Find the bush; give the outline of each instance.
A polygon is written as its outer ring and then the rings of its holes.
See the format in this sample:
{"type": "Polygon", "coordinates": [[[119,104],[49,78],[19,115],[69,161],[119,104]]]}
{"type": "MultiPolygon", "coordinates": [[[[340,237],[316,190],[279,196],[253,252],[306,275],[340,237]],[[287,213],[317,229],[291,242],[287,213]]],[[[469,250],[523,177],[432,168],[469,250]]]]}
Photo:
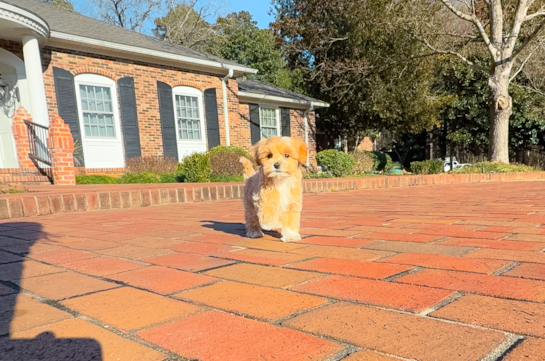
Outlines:
{"type": "Polygon", "coordinates": [[[243,156],[249,159],[251,159],[250,155],[249,154],[244,148],[235,146],[230,146],[220,145],[213,148],[208,151],[211,155],[217,153],[221,153],[225,152],[237,154],[239,156],[243,156]]]}
{"type": "Polygon", "coordinates": [[[305,172],[303,175],[303,179],[317,179],[332,178],[334,177],[330,174],[326,172],[305,172]]]}
{"type": "Polygon", "coordinates": [[[482,173],[501,173],[524,172],[529,172],[542,171],[542,169],[525,165],[519,164],[506,164],[498,162],[480,162],[472,165],[451,171],[450,173],[459,174],[482,173]]]}
{"type": "Polygon", "coordinates": [[[369,153],[373,154],[372,155],[374,159],[374,163],[373,170],[376,171],[380,171],[387,172],[393,169],[394,165],[391,156],[385,153],[377,151],[374,151],[369,153]]]}
{"type": "Polygon", "coordinates": [[[231,176],[227,175],[222,175],[218,176],[211,176],[210,178],[210,182],[217,182],[221,183],[234,182],[244,182],[244,177],[240,175],[231,176]]]}
{"type": "Polygon", "coordinates": [[[241,156],[247,156],[241,153],[243,152],[233,152],[230,150],[223,150],[219,151],[210,151],[210,156],[211,176],[242,176],[244,171],[243,167],[239,160],[241,156]]]}
{"type": "Polygon", "coordinates": [[[127,159],[126,164],[126,168],[129,173],[156,173],[154,174],[171,173],[176,172],[178,164],[178,162],[175,158],[160,156],[155,157],[135,157],[127,159]]]}
{"type": "Polygon", "coordinates": [[[371,152],[363,151],[357,151],[352,154],[355,160],[355,164],[352,173],[354,174],[360,174],[368,172],[374,170],[375,158],[371,152]]]}
{"type": "Polygon", "coordinates": [[[178,170],[185,178],[184,182],[208,182],[210,178],[212,172],[210,162],[210,156],[207,151],[207,153],[195,153],[191,155],[186,157],[183,162],[179,165],[178,170]]]}
{"type": "Polygon", "coordinates": [[[159,174],[160,183],[173,183],[184,182],[185,178],[186,177],[181,174],[177,174],[176,172],[173,172],[169,173],[163,173],[159,174]]]}
{"type": "Polygon", "coordinates": [[[79,175],[81,176],[76,176],[76,184],[117,184],[119,183],[119,179],[111,176],[103,175],[79,175]]]}
{"type": "Polygon", "coordinates": [[[346,176],[352,173],[356,160],[351,156],[347,154],[333,149],[329,149],[317,153],[316,158],[318,164],[322,167],[327,167],[327,169],[333,176],[338,177],[346,176]]]}
{"type": "Polygon", "coordinates": [[[154,173],[148,172],[144,172],[142,173],[128,173],[122,176],[119,180],[121,184],[136,184],[145,183],[143,184],[152,183],[162,183],[159,175],[154,173]]]}
{"type": "Polygon", "coordinates": [[[410,166],[413,173],[418,174],[438,174],[444,172],[444,162],[440,160],[428,160],[424,161],[419,161],[411,162],[410,166]]]}

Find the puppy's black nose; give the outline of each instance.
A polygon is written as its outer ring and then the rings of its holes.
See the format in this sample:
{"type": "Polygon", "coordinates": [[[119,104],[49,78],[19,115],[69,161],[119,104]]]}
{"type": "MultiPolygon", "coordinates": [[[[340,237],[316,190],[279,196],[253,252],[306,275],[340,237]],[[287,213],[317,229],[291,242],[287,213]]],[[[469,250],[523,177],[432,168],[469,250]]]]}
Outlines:
{"type": "Polygon", "coordinates": [[[274,165],[275,169],[280,169],[281,165],[280,163],[275,163],[274,165]]]}

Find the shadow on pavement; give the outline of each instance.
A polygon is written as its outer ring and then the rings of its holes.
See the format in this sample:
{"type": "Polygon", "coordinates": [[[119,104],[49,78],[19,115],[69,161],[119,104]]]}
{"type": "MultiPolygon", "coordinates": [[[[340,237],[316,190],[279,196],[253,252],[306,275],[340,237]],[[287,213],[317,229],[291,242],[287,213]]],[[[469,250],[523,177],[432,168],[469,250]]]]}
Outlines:
{"type": "MultiPolygon", "coordinates": [[[[204,222],[209,223],[201,225],[205,228],[212,229],[219,232],[223,232],[228,234],[237,236],[246,237],[245,224],[237,222],[233,223],[225,222],[220,222],[209,220],[204,220],[200,222],[204,222]]],[[[281,238],[281,234],[276,231],[262,231],[266,234],[276,238],[281,238]]]]}
{"type": "MultiPolygon", "coordinates": [[[[56,338],[52,332],[44,332],[31,339],[20,338],[14,339],[10,333],[10,324],[14,323],[16,318],[24,315],[26,311],[16,311],[17,298],[15,294],[0,296],[0,361],[103,361],[101,346],[97,341],[91,338],[56,338]]],[[[17,245],[16,255],[25,255],[29,253],[31,247],[39,240],[47,237],[40,224],[32,222],[12,222],[8,223],[0,223],[0,242],[8,245],[11,238],[26,242],[17,245]]],[[[11,257],[9,251],[0,253],[0,262],[3,256],[7,263],[1,264],[0,284],[6,288],[22,292],[18,287],[21,279],[24,266],[24,262],[11,257]],[[13,262],[9,261],[13,258],[13,262]]],[[[0,250],[4,251],[1,246],[0,250]]]]}

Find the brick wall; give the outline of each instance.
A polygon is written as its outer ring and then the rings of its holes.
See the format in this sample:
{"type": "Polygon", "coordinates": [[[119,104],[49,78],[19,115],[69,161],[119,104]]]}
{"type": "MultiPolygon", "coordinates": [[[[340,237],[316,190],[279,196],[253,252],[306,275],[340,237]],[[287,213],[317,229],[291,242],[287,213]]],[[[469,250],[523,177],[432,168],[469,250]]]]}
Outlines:
{"type": "MultiPolygon", "coordinates": [[[[291,137],[304,141],[305,139],[304,116],[304,110],[290,109],[291,133],[291,137]]],[[[315,165],[316,146],[315,127],[315,112],[313,111],[308,113],[309,123],[309,147],[310,161],[311,165],[315,165]]],[[[249,133],[248,134],[245,139],[251,139],[249,118],[249,104],[241,103],[240,106],[240,118],[243,120],[241,125],[245,128],[241,130],[241,134],[249,133]]]]}
{"type": "MultiPolygon", "coordinates": [[[[221,76],[184,69],[139,62],[117,58],[102,56],[63,49],[45,48],[42,52],[42,60],[47,67],[44,73],[44,80],[50,116],[52,118],[58,113],[54,88],[53,67],[58,67],[69,71],[75,76],[79,74],[88,73],[103,75],[116,81],[121,78],[129,76],[134,78],[135,84],[137,109],[139,118],[140,138],[143,156],[157,156],[163,154],[158,98],[156,90],[156,81],[162,81],[173,87],[180,86],[188,86],[203,90],[216,87],[221,144],[225,144],[225,125],[224,121],[221,76]]],[[[238,110],[238,85],[236,80],[230,80],[228,88],[229,121],[232,134],[236,132],[240,122],[238,110]]]]}
{"type": "MultiPolygon", "coordinates": [[[[147,157],[154,156],[159,156],[163,154],[161,130],[158,99],[156,89],[156,81],[162,81],[173,87],[180,86],[191,86],[202,91],[209,88],[216,88],[218,108],[219,128],[221,144],[226,144],[222,86],[222,75],[213,74],[180,68],[153,64],[77,51],[47,47],[42,50],[42,62],[44,69],[44,81],[50,119],[54,119],[58,114],[53,74],[53,67],[58,67],[69,71],[75,76],[79,74],[89,73],[103,75],[117,82],[118,79],[129,76],[134,78],[142,155],[147,157]]],[[[251,137],[248,104],[239,104],[238,95],[238,82],[232,78],[228,83],[228,97],[230,138],[231,144],[249,149],[251,145],[251,137]]],[[[303,111],[297,110],[291,110],[292,125],[292,135],[299,139],[304,140],[304,126],[303,111]]],[[[16,42],[0,40],[0,47],[9,51],[22,58],[22,45],[16,42]]],[[[314,122],[314,111],[309,115],[310,123],[310,134],[309,141],[310,145],[311,159],[314,159],[315,151],[314,122]]]]}
{"type": "Polygon", "coordinates": [[[358,145],[357,150],[364,151],[373,151],[373,144],[372,140],[369,137],[365,137],[363,141],[358,145]]]}

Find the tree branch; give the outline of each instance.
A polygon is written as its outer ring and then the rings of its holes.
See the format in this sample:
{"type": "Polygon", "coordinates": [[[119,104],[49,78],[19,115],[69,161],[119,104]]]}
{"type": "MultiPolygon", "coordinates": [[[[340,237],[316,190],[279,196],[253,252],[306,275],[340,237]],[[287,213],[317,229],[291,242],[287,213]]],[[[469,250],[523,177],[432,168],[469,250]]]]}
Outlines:
{"type": "Polygon", "coordinates": [[[433,46],[425,39],[423,39],[415,35],[413,35],[416,39],[426,45],[433,53],[431,54],[427,54],[429,57],[430,55],[443,54],[452,55],[457,57],[473,68],[480,70],[488,71],[488,70],[472,62],[461,54],[455,51],[449,50],[441,50],[437,49],[433,46]]]}
{"type": "Polygon", "coordinates": [[[509,80],[509,82],[513,81],[523,69],[526,64],[536,50],[540,48],[539,44],[535,49],[532,50],[523,62],[519,68],[512,76],[509,80]]]}
{"type": "Polygon", "coordinates": [[[491,42],[482,23],[480,21],[475,15],[471,15],[465,14],[454,7],[450,0],[439,0],[453,13],[460,18],[466,21],[473,23],[477,28],[480,34],[488,48],[492,56],[496,59],[496,55],[497,49],[491,42]]]}
{"type": "Polygon", "coordinates": [[[527,45],[534,39],[545,26],[545,20],[543,20],[539,25],[522,43],[517,49],[512,52],[511,58],[514,60],[527,45]]]}
{"type": "Polygon", "coordinates": [[[543,8],[538,11],[532,14],[526,16],[525,21],[528,21],[541,16],[545,16],[545,8],[543,8]]]}
{"type": "Polygon", "coordinates": [[[511,32],[509,41],[506,47],[512,51],[513,51],[521,30],[522,25],[525,21],[526,16],[528,9],[529,3],[528,5],[528,0],[520,0],[518,6],[513,23],[513,27],[511,32]]]}

